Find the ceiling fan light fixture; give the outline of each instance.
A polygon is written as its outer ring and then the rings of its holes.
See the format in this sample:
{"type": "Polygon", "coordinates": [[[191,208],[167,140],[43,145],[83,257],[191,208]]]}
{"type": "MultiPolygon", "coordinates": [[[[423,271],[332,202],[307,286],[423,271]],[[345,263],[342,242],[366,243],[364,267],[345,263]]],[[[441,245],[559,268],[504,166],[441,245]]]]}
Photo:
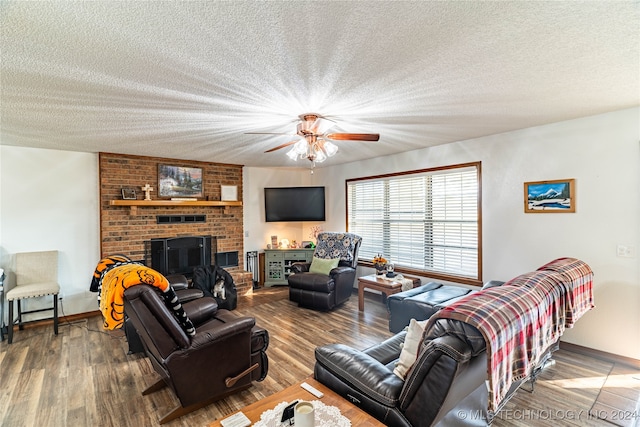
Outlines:
{"type": "Polygon", "coordinates": [[[323,147],[324,151],[328,157],[332,157],[334,155],[338,152],[338,147],[334,144],[327,140],[325,141],[324,142],[323,147]]]}
{"type": "Polygon", "coordinates": [[[293,149],[297,154],[302,156],[306,154],[307,153],[308,145],[309,145],[306,139],[302,138],[294,145],[293,149]]]}
{"type": "Polygon", "coordinates": [[[296,162],[299,155],[300,154],[296,151],[296,147],[295,146],[285,154],[292,160],[296,162]]]}
{"type": "Polygon", "coordinates": [[[314,146],[314,157],[312,161],[315,161],[316,163],[320,163],[325,161],[328,158],[322,150],[316,150],[314,146]]]}
{"type": "Polygon", "coordinates": [[[320,163],[333,156],[338,153],[338,146],[331,142],[331,140],[342,141],[378,141],[380,136],[376,134],[352,133],[325,133],[336,124],[333,120],[324,118],[318,114],[312,113],[299,115],[300,121],[297,125],[297,135],[301,138],[277,146],[266,151],[267,153],[278,150],[285,147],[292,146],[286,154],[292,161],[303,160],[307,160],[311,162],[311,169],[315,168],[315,162],[320,163]]]}

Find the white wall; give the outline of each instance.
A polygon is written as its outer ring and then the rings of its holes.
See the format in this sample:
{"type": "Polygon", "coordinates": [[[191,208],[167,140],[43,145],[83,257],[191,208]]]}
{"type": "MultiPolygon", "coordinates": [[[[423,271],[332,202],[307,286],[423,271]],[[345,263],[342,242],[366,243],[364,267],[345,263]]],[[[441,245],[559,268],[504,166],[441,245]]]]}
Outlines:
{"type": "MultiPolygon", "coordinates": [[[[96,294],[88,292],[92,274],[99,257],[98,163],[97,154],[0,146],[0,267],[4,268],[7,275],[5,290],[15,285],[14,265],[14,254],[18,252],[49,250],[59,250],[59,277],[63,299],[61,306],[65,315],[97,310],[96,294]]],[[[27,301],[23,309],[27,310],[51,305],[49,297],[46,301],[41,298],[27,301]]],[[[51,314],[44,312],[33,316],[46,317],[51,314]]]]}
{"type": "Polygon", "coordinates": [[[564,341],[640,360],[640,274],[638,258],[616,257],[616,244],[631,245],[640,248],[639,230],[640,208],[640,108],[625,110],[410,152],[392,156],[316,170],[312,184],[327,186],[331,191],[327,228],[345,228],[344,181],[349,178],[476,161],[482,161],[483,233],[483,280],[506,280],[534,269],[555,258],[567,256],[578,258],[588,263],[595,272],[595,309],[585,315],[574,328],[564,333],[564,341]],[[523,209],[523,182],[576,178],[577,212],[572,214],[524,214],[523,209]]]}
{"type": "Polygon", "coordinates": [[[299,222],[273,222],[269,223],[265,222],[264,199],[264,187],[284,187],[307,186],[312,185],[311,179],[314,175],[310,174],[309,169],[289,169],[245,167],[243,171],[243,185],[244,229],[245,234],[244,245],[246,251],[262,251],[270,244],[272,235],[278,236],[278,240],[284,239],[300,241],[309,240],[309,229],[316,224],[324,227],[323,223],[299,222]]]}

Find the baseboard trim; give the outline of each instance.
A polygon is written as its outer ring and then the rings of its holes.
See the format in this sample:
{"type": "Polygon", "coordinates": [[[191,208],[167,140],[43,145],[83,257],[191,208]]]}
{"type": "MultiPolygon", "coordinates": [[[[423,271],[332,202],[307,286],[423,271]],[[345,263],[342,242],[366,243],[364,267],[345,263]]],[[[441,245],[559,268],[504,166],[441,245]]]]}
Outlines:
{"type": "Polygon", "coordinates": [[[615,354],[602,351],[574,344],[561,341],[560,346],[561,349],[579,354],[615,363],[619,363],[627,365],[636,369],[640,369],[640,360],[615,354]]]}
{"type": "MultiPolygon", "coordinates": [[[[58,316],[59,325],[66,323],[70,323],[75,321],[93,317],[97,316],[101,316],[101,312],[98,310],[93,311],[69,315],[63,316],[58,316]]],[[[23,323],[23,328],[26,329],[53,324],[53,318],[48,318],[44,319],[40,319],[29,321],[23,323]]],[[[14,331],[17,331],[18,325],[14,323],[14,331]]],[[[6,326],[7,328],[10,326],[6,326]]]]}

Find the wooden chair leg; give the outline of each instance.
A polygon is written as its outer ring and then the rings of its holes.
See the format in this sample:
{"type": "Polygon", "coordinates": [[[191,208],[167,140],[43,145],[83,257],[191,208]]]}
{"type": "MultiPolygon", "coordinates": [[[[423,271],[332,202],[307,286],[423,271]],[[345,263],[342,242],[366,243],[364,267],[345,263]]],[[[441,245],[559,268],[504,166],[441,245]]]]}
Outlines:
{"type": "Polygon", "coordinates": [[[23,330],[24,329],[22,319],[21,300],[19,299],[17,299],[18,319],[18,328],[19,330],[23,330]]]}
{"type": "Polygon", "coordinates": [[[8,344],[11,344],[13,339],[14,315],[13,316],[14,305],[14,301],[12,300],[7,302],[9,302],[9,308],[8,329],[8,344]]]}
{"type": "Polygon", "coordinates": [[[54,334],[58,336],[58,296],[59,295],[55,294],[53,295],[54,301],[53,300],[54,317],[53,321],[54,325],[54,334]]]}

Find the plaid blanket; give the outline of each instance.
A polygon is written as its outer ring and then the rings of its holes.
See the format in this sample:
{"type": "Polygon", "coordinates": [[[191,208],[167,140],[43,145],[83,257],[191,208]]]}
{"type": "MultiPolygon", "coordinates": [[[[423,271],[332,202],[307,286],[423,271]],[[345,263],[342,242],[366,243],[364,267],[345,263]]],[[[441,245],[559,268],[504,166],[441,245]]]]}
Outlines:
{"type": "Polygon", "coordinates": [[[571,328],[580,317],[588,311],[595,307],[592,287],[593,273],[590,267],[584,262],[574,258],[559,258],[539,268],[538,271],[554,271],[565,277],[562,283],[565,287],[568,299],[566,309],[566,327],[571,328]]]}
{"type": "Polygon", "coordinates": [[[519,276],[499,287],[489,288],[467,296],[434,314],[424,331],[429,331],[431,324],[442,318],[458,320],[476,327],[484,336],[487,349],[489,401],[488,406],[490,414],[495,414],[513,382],[523,379],[531,374],[549,348],[560,338],[566,327],[570,327],[589,309],[593,306],[591,269],[581,261],[573,259],[560,259],[548,264],[537,271],[519,276]]]}

